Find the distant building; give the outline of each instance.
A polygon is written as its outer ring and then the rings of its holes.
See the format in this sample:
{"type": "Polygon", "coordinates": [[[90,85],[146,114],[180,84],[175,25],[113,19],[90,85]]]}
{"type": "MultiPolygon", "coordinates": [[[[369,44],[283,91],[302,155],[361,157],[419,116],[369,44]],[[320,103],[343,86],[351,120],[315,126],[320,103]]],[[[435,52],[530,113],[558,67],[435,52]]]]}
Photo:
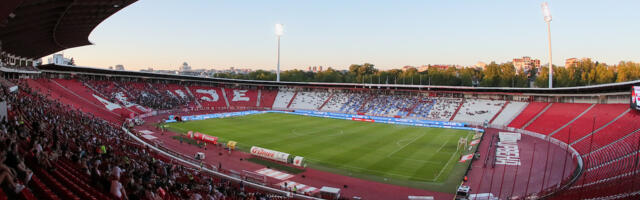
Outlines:
{"type": "MultiPolygon", "coordinates": [[[[521,58],[514,58],[512,62],[514,66],[516,69],[517,73],[526,73],[534,69],[538,69],[541,67],[539,59],[531,59],[531,57],[525,56],[521,58]]],[[[542,70],[538,70],[539,73],[542,70]]]]}
{"type": "Polygon", "coordinates": [[[429,68],[429,66],[427,65],[423,65],[417,68],[418,73],[419,72],[423,72],[428,70],[429,68]]]}
{"type": "Polygon", "coordinates": [[[180,66],[179,71],[183,72],[184,71],[191,71],[191,66],[189,66],[187,62],[183,62],[183,64],[184,65],[180,66]]]}
{"type": "Polygon", "coordinates": [[[123,65],[121,64],[117,64],[119,65],[115,65],[115,70],[124,71],[125,70],[123,65]]]}
{"type": "Polygon", "coordinates": [[[309,66],[307,68],[309,73],[310,72],[320,72],[324,69],[323,68],[322,66],[309,66]]]}
{"type": "Polygon", "coordinates": [[[155,73],[170,74],[177,74],[177,71],[173,70],[157,70],[153,72],[155,72],[155,73]]]}
{"type": "Polygon", "coordinates": [[[477,62],[475,65],[476,68],[480,68],[484,70],[485,70],[487,64],[483,62],[477,62]]]}
{"type": "Polygon", "coordinates": [[[575,66],[573,67],[577,66],[577,64],[579,60],[576,58],[569,58],[565,60],[565,64],[564,67],[568,67],[575,66]]]}
{"type": "Polygon", "coordinates": [[[430,65],[429,68],[430,69],[432,68],[445,70],[449,68],[450,67],[452,66],[446,65],[430,65]]]}
{"type": "Polygon", "coordinates": [[[73,60],[72,58],[65,58],[63,54],[53,54],[52,57],[48,58],[48,64],[63,65],[74,65],[73,60]]]}
{"type": "Polygon", "coordinates": [[[403,72],[413,68],[415,69],[415,67],[413,66],[407,66],[409,65],[402,67],[402,70],[403,72]]]}

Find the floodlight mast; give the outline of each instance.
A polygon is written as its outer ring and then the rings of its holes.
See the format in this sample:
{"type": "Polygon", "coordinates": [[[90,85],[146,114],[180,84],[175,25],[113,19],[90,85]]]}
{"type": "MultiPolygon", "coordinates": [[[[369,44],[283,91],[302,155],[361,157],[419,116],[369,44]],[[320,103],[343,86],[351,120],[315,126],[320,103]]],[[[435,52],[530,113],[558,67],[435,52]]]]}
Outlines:
{"type": "Polygon", "coordinates": [[[277,69],[276,73],[277,77],[277,82],[280,82],[280,38],[283,33],[283,25],[281,24],[276,24],[275,27],[275,33],[277,37],[277,69]]]}
{"type": "Polygon", "coordinates": [[[548,44],[549,64],[549,88],[553,88],[553,74],[552,57],[551,40],[550,23],[552,19],[548,4],[547,2],[543,2],[541,6],[542,6],[542,11],[544,16],[544,20],[547,24],[548,40],[548,44]]]}

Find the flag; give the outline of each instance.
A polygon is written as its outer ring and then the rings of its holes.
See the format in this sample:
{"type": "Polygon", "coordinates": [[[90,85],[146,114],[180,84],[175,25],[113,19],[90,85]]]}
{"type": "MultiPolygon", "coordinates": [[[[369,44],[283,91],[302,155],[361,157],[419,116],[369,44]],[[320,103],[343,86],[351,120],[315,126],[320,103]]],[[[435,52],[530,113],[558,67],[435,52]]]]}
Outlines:
{"type": "Polygon", "coordinates": [[[463,156],[462,156],[459,162],[463,163],[464,162],[473,158],[473,154],[468,154],[463,156]]]}

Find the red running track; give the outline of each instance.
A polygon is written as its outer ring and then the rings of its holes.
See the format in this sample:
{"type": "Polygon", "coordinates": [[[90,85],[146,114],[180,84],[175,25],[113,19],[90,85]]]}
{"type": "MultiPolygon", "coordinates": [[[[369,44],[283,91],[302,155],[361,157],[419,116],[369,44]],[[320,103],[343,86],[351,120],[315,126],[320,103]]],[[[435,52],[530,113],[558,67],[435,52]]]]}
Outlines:
{"type": "MultiPolygon", "coordinates": [[[[484,167],[487,151],[491,142],[491,137],[498,134],[499,130],[493,129],[487,129],[478,151],[482,156],[474,161],[468,174],[469,181],[464,184],[471,186],[472,194],[481,193],[491,193],[495,196],[501,199],[508,199],[509,197],[522,196],[527,192],[529,194],[540,192],[544,188],[557,187],[563,178],[569,178],[572,174],[577,164],[572,158],[570,154],[565,154],[565,149],[537,138],[522,134],[521,139],[518,143],[521,166],[500,165],[496,165],[492,168],[493,156],[489,160],[485,168],[484,167]],[[535,155],[534,152],[534,144],[535,146],[535,155]]],[[[494,154],[495,148],[495,144],[491,150],[490,155],[494,154]]]]}

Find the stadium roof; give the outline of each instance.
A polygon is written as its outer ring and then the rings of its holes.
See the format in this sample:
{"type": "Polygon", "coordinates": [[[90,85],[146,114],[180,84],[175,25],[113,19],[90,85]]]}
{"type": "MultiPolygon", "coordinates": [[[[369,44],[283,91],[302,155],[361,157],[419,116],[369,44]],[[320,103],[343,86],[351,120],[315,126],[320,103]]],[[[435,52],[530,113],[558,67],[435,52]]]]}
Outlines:
{"type": "Polygon", "coordinates": [[[107,18],[125,7],[133,3],[138,0],[2,0],[0,3],[0,41],[2,41],[2,50],[21,57],[32,58],[39,58],[65,49],[92,44],[87,38],[94,28],[107,18]]]}

